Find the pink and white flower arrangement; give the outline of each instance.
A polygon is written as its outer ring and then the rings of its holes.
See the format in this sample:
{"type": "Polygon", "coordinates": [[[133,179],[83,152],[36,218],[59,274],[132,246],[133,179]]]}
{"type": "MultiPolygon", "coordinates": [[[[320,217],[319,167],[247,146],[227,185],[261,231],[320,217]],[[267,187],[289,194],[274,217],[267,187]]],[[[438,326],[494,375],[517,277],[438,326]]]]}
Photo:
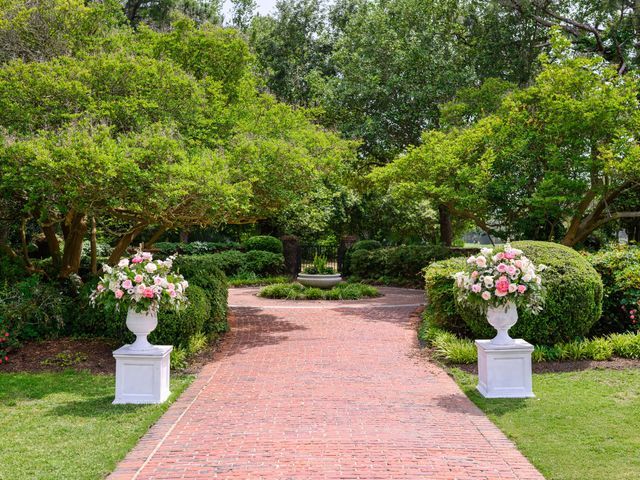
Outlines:
{"type": "Polygon", "coordinates": [[[489,307],[501,306],[513,301],[517,306],[522,306],[535,313],[542,311],[542,278],[540,273],[545,269],[544,265],[536,265],[525,256],[521,250],[512,247],[507,243],[502,251],[495,252],[490,248],[482,248],[480,255],[470,256],[467,260],[467,268],[463,271],[456,273],[455,277],[460,301],[477,305],[484,311],[489,307]]]}
{"type": "Polygon", "coordinates": [[[172,273],[173,261],[175,257],[170,257],[165,260],[153,260],[152,254],[148,252],[139,252],[130,259],[122,258],[116,266],[103,265],[104,274],[90,297],[93,306],[97,303],[108,305],[113,305],[118,309],[122,307],[131,308],[137,312],[156,311],[162,306],[166,305],[177,310],[185,307],[188,303],[186,293],[189,284],[181,274],[172,273]]]}

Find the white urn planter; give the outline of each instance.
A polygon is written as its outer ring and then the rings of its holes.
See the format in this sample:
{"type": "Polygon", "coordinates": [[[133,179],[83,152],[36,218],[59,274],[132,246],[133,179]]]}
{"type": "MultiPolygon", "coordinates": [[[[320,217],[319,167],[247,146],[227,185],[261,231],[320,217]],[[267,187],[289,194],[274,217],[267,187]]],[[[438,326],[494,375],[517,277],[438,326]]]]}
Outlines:
{"type": "Polygon", "coordinates": [[[147,336],[158,326],[157,310],[141,312],[129,309],[126,321],[127,328],[136,335],[136,339],[132,344],[121,347],[112,353],[116,361],[116,392],[114,404],[148,404],[163,403],[170,396],[170,353],[174,347],[167,345],[152,345],[148,340],[147,336]]]}
{"type": "Polygon", "coordinates": [[[130,308],[127,315],[126,322],[127,328],[136,335],[136,339],[133,344],[130,345],[130,349],[136,351],[153,349],[153,345],[149,343],[147,336],[156,328],[158,323],[157,316],[157,311],[152,310],[141,312],[136,312],[134,309],[130,308]]]}
{"type": "Polygon", "coordinates": [[[516,324],[518,319],[517,306],[513,301],[501,306],[487,308],[487,321],[497,330],[497,334],[492,340],[476,340],[478,355],[478,382],[477,389],[485,398],[521,398],[534,397],[532,390],[532,376],[531,357],[534,347],[523,339],[514,339],[509,336],[508,330],[516,324]]]}
{"type": "Polygon", "coordinates": [[[497,335],[490,341],[494,345],[511,345],[515,343],[515,340],[508,335],[508,330],[516,324],[518,319],[517,307],[514,302],[509,302],[502,306],[489,306],[487,310],[487,319],[490,325],[497,330],[497,335]]]}
{"type": "Polygon", "coordinates": [[[343,280],[340,274],[306,274],[302,273],[297,276],[297,281],[303,285],[310,287],[325,288],[331,288],[338,284],[343,280]]]}

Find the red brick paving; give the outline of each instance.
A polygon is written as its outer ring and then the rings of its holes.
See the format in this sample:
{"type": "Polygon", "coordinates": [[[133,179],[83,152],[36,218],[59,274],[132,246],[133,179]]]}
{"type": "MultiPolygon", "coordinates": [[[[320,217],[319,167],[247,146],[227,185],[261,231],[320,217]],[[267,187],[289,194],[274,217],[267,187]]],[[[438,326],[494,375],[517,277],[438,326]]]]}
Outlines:
{"type": "Polygon", "coordinates": [[[205,367],[191,386],[119,466],[109,479],[327,479],[539,479],[543,478],[494,425],[464,395],[446,373],[419,355],[414,324],[410,316],[422,299],[421,291],[385,289],[386,297],[366,302],[283,302],[255,298],[255,289],[232,289],[229,303],[234,306],[233,331],[218,359],[205,367]]]}

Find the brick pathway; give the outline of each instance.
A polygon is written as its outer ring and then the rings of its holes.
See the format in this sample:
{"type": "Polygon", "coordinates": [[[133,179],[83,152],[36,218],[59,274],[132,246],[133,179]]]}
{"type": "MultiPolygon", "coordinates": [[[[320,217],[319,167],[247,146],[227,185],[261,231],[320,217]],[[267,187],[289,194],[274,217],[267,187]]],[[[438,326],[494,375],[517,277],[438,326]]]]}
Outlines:
{"type": "Polygon", "coordinates": [[[443,371],[418,354],[414,312],[423,299],[420,291],[384,289],[385,297],[364,302],[285,302],[255,298],[256,289],[231,289],[230,302],[233,307],[233,329],[217,360],[206,366],[195,381],[112,474],[111,479],[259,479],[543,479],[507,438],[469,401],[443,371]]]}

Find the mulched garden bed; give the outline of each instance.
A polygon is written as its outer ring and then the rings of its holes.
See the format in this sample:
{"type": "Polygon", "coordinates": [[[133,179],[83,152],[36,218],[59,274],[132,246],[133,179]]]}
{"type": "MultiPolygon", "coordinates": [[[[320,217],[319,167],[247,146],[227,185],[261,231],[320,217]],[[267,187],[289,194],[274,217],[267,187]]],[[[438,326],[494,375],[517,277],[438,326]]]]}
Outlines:
{"type": "Polygon", "coordinates": [[[81,339],[61,338],[59,339],[28,342],[16,351],[11,352],[9,361],[0,365],[0,372],[58,372],[70,369],[86,371],[96,374],[115,374],[115,361],[111,352],[117,348],[117,344],[110,340],[102,339],[81,339]]]}
{"type": "MultiPolygon", "coordinates": [[[[115,360],[111,352],[122,345],[109,339],[94,338],[90,339],[61,338],[50,340],[36,341],[24,343],[22,347],[10,353],[10,360],[0,365],[0,373],[7,372],[15,373],[20,372],[38,373],[45,372],[59,372],[71,369],[79,371],[87,371],[93,374],[115,374],[115,360]]],[[[187,367],[178,371],[182,374],[196,374],[203,366],[212,361],[221,344],[222,338],[212,343],[208,347],[191,358],[187,367]]]]}

